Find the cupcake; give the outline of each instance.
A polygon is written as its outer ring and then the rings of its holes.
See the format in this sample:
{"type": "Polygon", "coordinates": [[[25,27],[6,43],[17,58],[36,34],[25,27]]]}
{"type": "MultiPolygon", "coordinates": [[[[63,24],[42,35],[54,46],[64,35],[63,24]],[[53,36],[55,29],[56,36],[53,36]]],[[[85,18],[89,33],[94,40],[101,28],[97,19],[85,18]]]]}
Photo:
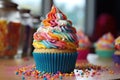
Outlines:
{"type": "Polygon", "coordinates": [[[91,42],[90,41],[86,35],[81,31],[78,31],[77,33],[79,46],[77,49],[78,53],[78,55],[77,59],[80,60],[86,60],[87,56],[90,51],[91,42]]]}
{"type": "Polygon", "coordinates": [[[35,61],[36,67],[37,70],[41,72],[44,71],[50,73],[57,73],[55,72],[59,71],[63,73],[68,73],[73,71],[74,70],[77,57],[77,50],[76,50],[78,46],[78,42],[75,28],[72,26],[72,22],[69,20],[67,20],[67,18],[65,14],[64,14],[58,9],[54,6],[53,6],[50,12],[47,14],[46,19],[43,20],[40,26],[34,34],[33,37],[34,38],[33,43],[33,47],[35,48],[33,52],[33,56],[35,61]]]}
{"type": "Polygon", "coordinates": [[[120,64],[120,35],[115,41],[115,48],[116,50],[114,54],[113,55],[113,60],[115,63],[120,64]]]}
{"type": "Polygon", "coordinates": [[[114,53],[115,49],[114,51],[114,38],[112,34],[111,33],[107,33],[103,35],[95,44],[95,51],[98,56],[107,58],[111,58],[114,53]]]}

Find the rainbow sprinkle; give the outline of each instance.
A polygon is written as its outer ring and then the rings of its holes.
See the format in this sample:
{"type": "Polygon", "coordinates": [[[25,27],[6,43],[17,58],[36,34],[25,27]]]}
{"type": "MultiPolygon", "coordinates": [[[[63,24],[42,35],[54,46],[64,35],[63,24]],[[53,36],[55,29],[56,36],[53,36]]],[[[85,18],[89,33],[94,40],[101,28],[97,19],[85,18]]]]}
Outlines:
{"type": "Polygon", "coordinates": [[[68,73],[62,73],[59,71],[56,73],[50,73],[44,72],[46,71],[41,72],[37,70],[36,69],[35,65],[28,65],[21,67],[16,70],[16,75],[20,75],[22,78],[22,80],[33,80],[34,77],[34,79],[43,80],[53,80],[57,79],[62,80],[66,77],[75,77],[73,76],[77,77],[78,76],[82,78],[84,77],[88,78],[89,77],[93,77],[97,75],[98,76],[102,75],[101,74],[101,72],[107,71],[109,75],[110,73],[111,75],[115,73],[114,70],[108,68],[110,67],[106,66],[103,66],[105,67],[100,66],[87,63],[82,63],[78,65],[77,65],[75,69],[74,68],[74,72],[68,73]]]}
{"type": "MultiPolygon", "coordinates": [[[[62,73],[59,71],[56,73],[50,73],[44,72],[46,71],[41,72],[37,70],[36,69],[35,65],[27,65],[23,67],[18,68],[16,71],[16,75],[22,75],[22,80],[25,80],[26,77],[33,77],[37,79],[49,80],[53,80],[57,78],[60,80],[64,79],[62,78],[64,77],[71,76],[75,76],[75,73],[79,70],[76,70],[79,69],[83,69],[81,71],[83,72],[78,75],[82,75],[83,76],[85,74],[89,75],[89,73],[91,70],[92,69],[96,70],[100,69],[100,66],[86,65],[85,67],[83,63],[82,65],[76,67],[77,69],[75,69],[74,72],[68,73],[62,73]]],[[[95,72],[91,73],[93,74],[93,76],[97,73],[95,72]]]]}

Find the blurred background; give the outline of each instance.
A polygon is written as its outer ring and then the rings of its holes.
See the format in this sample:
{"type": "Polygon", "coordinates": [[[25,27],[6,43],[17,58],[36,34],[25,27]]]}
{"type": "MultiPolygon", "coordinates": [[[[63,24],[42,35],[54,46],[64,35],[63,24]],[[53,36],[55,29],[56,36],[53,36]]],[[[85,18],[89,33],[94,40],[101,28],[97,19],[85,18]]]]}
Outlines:
{"type": "Polygon", "coordinates": [[[0,55],[3,56],[12,56],[16,54],[17,52],[17,58],[28,56],[31,56],[32,50],[33,50],[32,43],[33,38],[32,37],[33,34],[39,26],[42,19],[43,20],[45,18],[46,14],[50,11],[51,7],[53,4],[58,7],[61,11],[67,15],[68,19],[69,19],[73,22],[73,26],[79,31],[79,30],[84,32],[88,37],[92,43],[96,42],[102,35],[108,32],[111,32],[115,38],[119,35],[120,35],[120,8],[119,10],[120,7],[119,2],[120,4],[120,0],[76,0],[72,1],[68,0],[0,0],[0,41],[3,43],[0,43],[0,55]]]}

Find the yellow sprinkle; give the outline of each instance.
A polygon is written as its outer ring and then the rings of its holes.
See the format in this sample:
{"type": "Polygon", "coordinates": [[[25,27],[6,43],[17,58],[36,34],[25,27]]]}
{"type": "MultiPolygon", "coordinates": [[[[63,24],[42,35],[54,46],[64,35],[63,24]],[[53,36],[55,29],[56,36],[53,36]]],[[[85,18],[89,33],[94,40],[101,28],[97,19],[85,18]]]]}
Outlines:
{"type": "Polygon", "coordinates": [[[76,65],[77,66],[78,66],[77,62],[76,65]]]}
{"type": "Polygon", "coordinates": [[[54,80],[54,78],[51,78],[51,80],[54,80]]]}
{"type": "Polygon", "coordinates": [[[68,74],[71,76],[73,76],[73,73],[70,73],[72,74],[68,74]]]}
{"type": "Polygon", "coordinates": [[[59,75],[60,76],[62,76],[61,72],[59,75]]]}
{"type": "Polygon", "coordinates": [[[110,75],[111,74],[114,74],[114,71],[113,70],[109,70],[110,75]]]}
{"type": "Polygon", "coordinates": [[[65,76],[69,76],[68,72],[67,74],[66,72],[65,76]]]}

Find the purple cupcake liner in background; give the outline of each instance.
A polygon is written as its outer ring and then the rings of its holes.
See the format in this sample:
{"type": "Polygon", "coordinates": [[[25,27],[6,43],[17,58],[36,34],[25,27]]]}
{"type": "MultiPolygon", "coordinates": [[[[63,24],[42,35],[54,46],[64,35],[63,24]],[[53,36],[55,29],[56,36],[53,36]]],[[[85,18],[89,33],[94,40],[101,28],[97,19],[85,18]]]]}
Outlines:
{"type": "Polygon", "coordinates": [[[116,63],[120,64],[120,55],[115,55],[115,54],[111,57],[113,57],[113,61],[116,63]]]}

